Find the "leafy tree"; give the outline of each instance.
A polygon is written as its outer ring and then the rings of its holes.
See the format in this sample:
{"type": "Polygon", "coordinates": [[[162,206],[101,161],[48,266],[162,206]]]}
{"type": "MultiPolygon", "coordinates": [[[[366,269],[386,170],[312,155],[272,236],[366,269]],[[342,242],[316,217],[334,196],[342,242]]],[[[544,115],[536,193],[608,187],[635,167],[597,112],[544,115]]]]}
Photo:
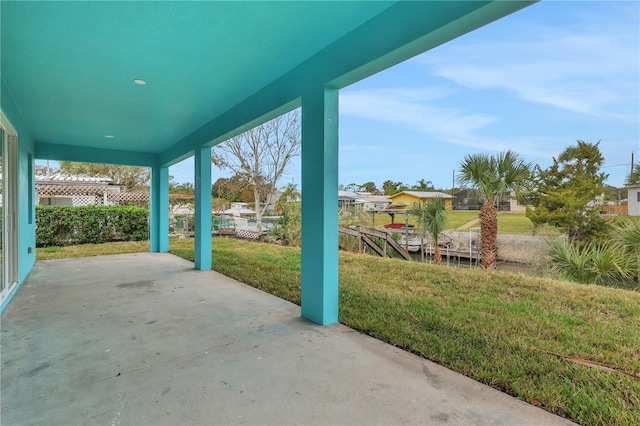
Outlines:
{"type": "Polygon", "coordinates": [[[257,229],[262,230],[262,217],[269,205],[277,183],[285,171],[291,160],[300,154],[301,129],[300,125],[299,110],[291,112],[275,118],[248,131],[216,146],[212,151],[212,161],[216,166],[232,170],[253,190],[255,205],[257,229]]]}
{"type": "Polygon", "coordinates": [[[181,183],[169,182],[169,192],[173,194],[195,195],[195,188],[193,183],[189,182],[181,183]]]}
{"type": "Polygon", "coordinates": [[[421,206],[414,202],[413,206],[408,213],[418,218],[418,222],[423,229],[424,232],[430,235],[434,242],[434,263],[440,265],[442,261],[439,245],[438,246],[439,234],[443,231],[446,221],[446,209],[444,200],[441,198],[435,198],[422,203],[421,206]]]}
{"type": "Polygon", "coordinates": [[[385,180],[382,185],[383,189],[384,195],[393,195],[402,191],[409,189],[406,185],[401,182],[396,182],[389,180],[385,180]]]}
{"type": "Polygon", "coordinates": [[[460,164],[461,171],[457,178],[461,185],[474,189],[486,199],[479,212],[482,246],[482,258],[481,265],[483,269],[495,269],[497,262],[497,212],[496,205],[500,202],[506,200],[513,192],[518,198],[525,188],[530,179],[531,173],[531,164],[526,162],[516,153],[510,150],[494,156],[483,154],[466,155],[464,159],[460,164]]]}
{"type": "Polygon", "coordinates": [[[275,208],[281,214],[280,218],[272,230],[272,235],[284,245],[300,246],[301,240],[301,213],[300,194],[295,184],[289,183],[275,204],[275,208]]]}
{"type": "Polygon", "coordinates": [[[416,184],[411,187],[412,190],[426,192],[435,190],[435,188],[432,182],[430,181],[425,181],[424,179],[420,179],[420,180],[416,182],[416,184]]]}
{"type": "Polygon", "coordinates": [[[300,201],[301,195],[297,188],[297,185],[293,183],[289,183],[284,190],[276,202],[275,207],[276,211],[284,211],[287,206],[291,203],[297,203],[300,201]]]}
{"type": "Polygon", "coordinates": [[[37,164],[34,165],[34,171],[35,175],[38,175],[45,176],[48,174],[55,173],[59,173],[60,171],[58,168],[50,166],[47,161],[47,165],[37,164]]]}
{"type": "Polygon", "coordinates": [[[559,228],[566,232],[572,241],[584,241],[603,236],[606,232],[606,223],[599,215],[600,206],[595,204],[596,196],[602,194],[604,182],[607,175],[598,171],[605,160],[598,147],[599,143],[589,143],[579,140],[576,145],[568,146],[558,157],[553,159],[553,165],[546,169],[536,166],[534,184],[530,199],[536,210],[527,208],[527,215],[536,227],[546,223],[559,228]]]}
{"type": "Polygon", "coordinates": [[[608,202],[610,201],[617,202],[622,199],[626,198],[627,193],[626,188],[618,188],[611,185],[604,185],[603,190],[603,201],[608,202]]]}
{"type": "Polygon", "coordinates": [[[218,178],[212,186],[212,196],[222,198],[230,202],[249,202],[254,200],[254,194],[246,181],[238,174],[236,174],[229,178],[218,178]]]}
{"type": "Polygon", "coordinates": [[[106,164],[83,163],[62,161],[60,163],[60,172],[65,174],[74,175],[84,175],[92,177],[106,177],[110,178],[115,182],[119,184],[124,185],[127,190],[131,190],[145,188],[149,187],[150,172],[149,168],[136,166],[126,166],[106,164]]]}
{"type": "Polygon", "coordinates": [[[344,190],[347,191],[353,192],[357,190],[359,186],[359,185],[353,182],[351,183],[350,183],[344,187],[344,190]]]}
{"type": "Polygon", "coordinates": [[[361,185],[358,186],[358,191],[361,192],[365,192],[376,195],[380,194],[380,192],[377,188],[375,183],[370,181],[371,182],[366,182],[361,185]]]}
{"type": "Polygon", "coordinates": [[[640,163],[637,163],[633,165],[632,170],[628,177],[627,178],[625,183],[627,186],[636,185],[640,185],[640,163]]]}

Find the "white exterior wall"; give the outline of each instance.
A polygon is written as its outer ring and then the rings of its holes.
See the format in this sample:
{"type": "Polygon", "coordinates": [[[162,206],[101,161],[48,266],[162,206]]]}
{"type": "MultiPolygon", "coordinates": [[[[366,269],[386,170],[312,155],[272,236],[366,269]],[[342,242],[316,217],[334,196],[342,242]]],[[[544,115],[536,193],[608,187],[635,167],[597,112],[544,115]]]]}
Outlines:
{"type": "Polygon", "coordinates": [[[628,216],[640,216],[640,187],[628,187],[628,216]]]}

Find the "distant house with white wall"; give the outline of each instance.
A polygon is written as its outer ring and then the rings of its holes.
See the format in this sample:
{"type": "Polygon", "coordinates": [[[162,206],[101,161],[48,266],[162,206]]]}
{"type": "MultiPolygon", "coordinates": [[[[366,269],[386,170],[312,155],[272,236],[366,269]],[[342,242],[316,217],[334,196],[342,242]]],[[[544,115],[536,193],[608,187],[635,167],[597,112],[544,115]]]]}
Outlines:
{"type": "Polygon", "coordinates": [[[633,185],[628,187],[628,216],[640,216],[640,185],[633,185]]]}
{"type": "Polygon", "coordinates": [[[112,179],[105,177],[71,176],[60,174],[54,174],[50,175],[39,175],[35,176],[35,180],[37,204],[57,207],[66,206],[107,205],[119,204],[115,199],[115,194],[120,194],[122,191],[122,186],[116,183],[112,179]]]}
{"type": "Polygon", "coordinates": [[[338,205],[340,210],[353,212],[358,211],[368,212],[383,209],[390,205],[391,201],[387,196],[381,195],[374,195],[364,192],[338,191],[338,205]]]}

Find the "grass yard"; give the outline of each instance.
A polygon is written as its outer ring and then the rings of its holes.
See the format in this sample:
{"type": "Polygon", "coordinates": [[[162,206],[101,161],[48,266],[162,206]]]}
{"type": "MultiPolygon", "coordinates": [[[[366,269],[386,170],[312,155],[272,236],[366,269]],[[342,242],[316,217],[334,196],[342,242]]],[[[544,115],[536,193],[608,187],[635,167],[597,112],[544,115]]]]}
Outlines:
{"type": "MultiPolygon", "coordinates": [[[[528,277],[513,274],[450,268],[340,252],[340,322],[370,335],[417,354],[533,404],[582,424],[595,425],[640,425],[640,293],[625,290],[528,277]],[[583,365],[587,362],[603,364],[612,370],[583,365]]],[[[213,264],[217,271],[294,303],[300,303],[300,249],[276,245],[216,237],[213,242],[213,264]]],[[[148,251],[148,243],[121,243],[96,246],[84,246],[38,250],[38,259],[148,251]]],[[[193,239],[171,239],[170,252],[193,261],[193,239]]]]}
{"type": "MultiPolygon", "coordinates": [[[[444,229],[455,229],[475,219],[478,219],[478,211],[447,211],[446,215],[447,217],[447,221],[444,229]]],[[[476,224],[470,226],[480,226],[476,224]]]]}
{"type": "Polygon", "coordinates": [[[149,241],[139,241],[135,242],[116,242],[100,244],[89,244],[61,247],[52,247],[36,248],[36,260],[48,260],[81,257],[100,256],[104,255],[147,252],[149,251],[149,241]]]}
{"type": "MultiPolygon", "coordinates": [[[[446,211],[447,221],[445,225],[445,229],[454,229],[474,219],[478,219],[478,211],[446,211]]],[[[364,213],[359,216],[360,222],[359,224],[363,226],[370,226],[375,225],[376,228],[381,228],[386,224],[392,223],[390,214],[384,213],[376,213],[374,219],[370,213],[364,213]]],[[[405,224],[405,218],[404,214],[396,214],[393,222],[405,224]]],[[[415,217],[410,216],[409,223],[418,226],[415,217]]],[[[343,224],[347,226],[349,225],[348,220],[342,220],[343,224]]]]}

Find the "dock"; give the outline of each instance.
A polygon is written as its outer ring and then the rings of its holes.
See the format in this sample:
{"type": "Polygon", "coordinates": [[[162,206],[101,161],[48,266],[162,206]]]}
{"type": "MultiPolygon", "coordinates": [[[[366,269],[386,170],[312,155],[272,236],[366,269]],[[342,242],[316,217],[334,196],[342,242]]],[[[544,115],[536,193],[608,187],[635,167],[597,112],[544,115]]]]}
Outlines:
{"type": "MultiPolygon", "coordinates": [[[[359,252],[363,252],[363,247],[368,247],[375,253],[382,257],[392,257],[388,250],[388,246],[403,259],[410,261],[416,260],[411,254],[406,246],[405,247],[392,238],[391,234],[385,231],[362,226],[350,227],[339,226],[339,233],[352,236],[358,239],[359,252]]],[[[445,234],[441,234],[441,239],[444,243],[439,244],[441,257],[450,261],[458,261],[462,260],[472,262],[479,263],[481,259],[481,255],[479,247],[464,247],[454,248],[452,238],[445,234]]],[[[423,245],[423,249],[425,256],[433,256],[435,253],[435,247],[426,241],[423,245]]],[[[411,252],[419,255],[422,251],[419,249],[411,252]]]]}

